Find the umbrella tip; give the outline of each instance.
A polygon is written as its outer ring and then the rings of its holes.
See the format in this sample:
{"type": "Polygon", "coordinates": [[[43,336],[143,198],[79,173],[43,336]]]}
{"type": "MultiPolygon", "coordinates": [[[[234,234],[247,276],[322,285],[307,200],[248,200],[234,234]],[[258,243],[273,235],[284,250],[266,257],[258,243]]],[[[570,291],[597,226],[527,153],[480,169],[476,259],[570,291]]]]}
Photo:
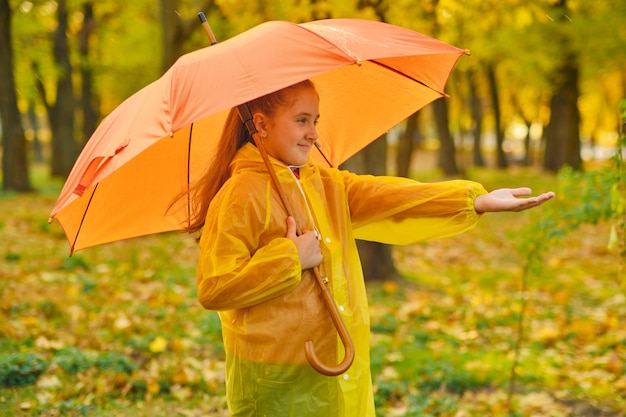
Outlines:
{"type": "Polygon", "coordinates": [[[465,49],[464,52],[465,55],[470,56],[471,56],[471,51],[469,49],[465,49]]]}

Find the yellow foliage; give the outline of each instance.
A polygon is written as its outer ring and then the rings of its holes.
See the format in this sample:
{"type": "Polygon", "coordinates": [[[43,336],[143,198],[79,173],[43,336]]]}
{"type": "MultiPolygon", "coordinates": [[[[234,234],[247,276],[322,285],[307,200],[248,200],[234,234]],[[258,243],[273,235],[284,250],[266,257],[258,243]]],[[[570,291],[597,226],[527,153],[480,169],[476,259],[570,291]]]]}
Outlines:
{"type": "Polygon", "coordinates": [[[148,381],[147,380],[146,388],[148,393],[151,394],[158,394],[160,391],[160,386],[157,380],[152,379],[148,381]]]}
{"type": "Polygon", "coordinates": [[[559,329],[552,325],[546,325],[540,328],[539,328],[536,334],[536,338],[541,342],[547,345],[551,345],[561,337],[561,333],[560,333],[559,329]]]}
{"type": "Polygon", "coordinates": [[[167,339],[166,339],[161,336],[157,336],[149,345],[149,350],[154,353],[160,353],[165,351],[167,347],[168,343],[167,339]]]}
{"type": "Polygon", "coordinates": [[[383,287],[384,291],[389,294],[394,294],[398,291],[399,287],[397,283],[393,281],[389,280],[384,282],[383,287]]]}
{"type": "Polygon", "coordinates": [[[596,336],[597,328],[597,324],[594,320],[587,318],[578,318],[573,321],[568,327],[567,325],[567,331],[575,335],[575,336],[580,342],[584,342],[591,341],[596,336]]]}
{"type": "Polygon", "coordinates": [[[180,370],[180,371],[173,375],[172,380],[173,383],[178,384],[185,384],[189,382],[189,378],[185,369],[180,370]]]}
{"type": "Polygon", "coordinates": [[[21,317],[20,320],[21,323],[28,327],[39,327],[40,323],[40,321],[38,317],[34,316],[29,316],[25,317],[21,317]]]}

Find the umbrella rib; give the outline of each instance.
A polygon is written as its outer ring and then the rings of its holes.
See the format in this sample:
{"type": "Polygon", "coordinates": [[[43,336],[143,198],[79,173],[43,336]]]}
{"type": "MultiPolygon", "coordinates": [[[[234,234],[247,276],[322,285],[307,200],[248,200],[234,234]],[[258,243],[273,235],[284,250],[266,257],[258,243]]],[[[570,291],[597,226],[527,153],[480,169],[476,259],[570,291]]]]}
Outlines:
{"type": "Polygon", "coordinates": [[[324,36],[308,27],[302,24],[298,24],[292,23],[296,26],[307,31],[311,34],[317,37],[328,44],[335,49],[341,52],[343,55],[354,63],[361,61],[356,57],[352,56],[349,52],[340,47],[335,43],[331,41],[324,36]]]}
{"type": "Polygon", "coordinates": [[[187,195],[188,227],[192,226],[191,225],[191,209],[190,186],[190,176],[191,154],[191,148],[193,128],[194,123],[191,123],[189,136],[188,143],[187,177],[187,195]]]}
{"type": "Polygon", "coordinates": [[[446,96],[446,94],[431,87],[425,83],[413,77],[409,76],[409,75],[390,66],[380,62],[376,60],[369,60],[369,62],[371,62],[380,66],[386,69],[396,73],[409,79],[424,86],[425,87],[443,96],[446,96]]]}
{"type": "Polygon", "coordinates": [[[81,230],[88,211],[96,191],[98,187],[99,183],[96,183],[96,184],[90,197],[82,217],[72,245],[71,244],[70,257],[74,252],[78,237],[81,230]]]}

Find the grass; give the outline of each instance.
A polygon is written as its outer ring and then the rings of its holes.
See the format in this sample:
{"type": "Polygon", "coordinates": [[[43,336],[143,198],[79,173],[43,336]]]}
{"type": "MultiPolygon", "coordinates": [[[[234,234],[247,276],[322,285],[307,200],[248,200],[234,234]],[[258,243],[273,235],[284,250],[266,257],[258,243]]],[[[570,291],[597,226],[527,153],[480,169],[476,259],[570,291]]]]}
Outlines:
{"type": "MultiPolygon", "coordinates": [[[[520,293],[525,254],[518,250],[522,228],[543,215],[542,207],[525,213],[485,215],[476,229],[456,237],[394,249],[395,262],[407,282],[368,283],[372,320],[372,365],[377,409],[380,416],[618,416],[626,414],[626,309],[624,285],[617,271],[618,256],[606,249],[610,225],[584,226],[558,241],[544,254],[541,269],[529,278],[527,293],[520,293]],[[526,299],[525,329],[513,404],[508,403],[507,394],[521,304],[526,299]]],[[[39,170],[33,180],[40,192],[22,195],[0,193],[0,315],[0,416],[226,416],[223,380],[224,357],[217,314],[202,309],[196,301],[194,284],[197,249],[191,237],[175,233],[145,237],[88,249],[68,258],[69,249],[59,225],[46,223],[60,187],[39,170]]],[[[529,185],[537,192],[558,187],[554,177],[523,170],[501,173],[474,169],[467,175],[489,187],[529,185]]]]}

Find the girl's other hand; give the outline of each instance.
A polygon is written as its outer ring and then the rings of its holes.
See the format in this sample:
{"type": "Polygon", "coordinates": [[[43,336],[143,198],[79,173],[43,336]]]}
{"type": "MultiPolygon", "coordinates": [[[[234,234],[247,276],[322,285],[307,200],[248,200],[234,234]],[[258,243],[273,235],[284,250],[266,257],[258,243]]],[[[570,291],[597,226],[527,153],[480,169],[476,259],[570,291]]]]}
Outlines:
{"type": "Polygon", "coordinates": [[[474,206],[477,213],[493,212],[510,211],[517,212],[538,206],[555,197],[555,192],[547,192],[535,197],[531,197],[519,198],[532,194],[532,189],[525,187],[519,188],[508,188],[498,189],[486,194],[478,196],[474,201],[474,206]]]}
{"type": "Polygon", "coordinates": [[[287,232],[286,237],[293,241],[297,247],[302,269],[304,270],[312,268],[320,264],[323,259],[319,238],[317,234],[309,230],[304,230],[301,235],[298,236],[296,232],[296,223],[293,217],[289,216],[287,219],[287,232]]]}

